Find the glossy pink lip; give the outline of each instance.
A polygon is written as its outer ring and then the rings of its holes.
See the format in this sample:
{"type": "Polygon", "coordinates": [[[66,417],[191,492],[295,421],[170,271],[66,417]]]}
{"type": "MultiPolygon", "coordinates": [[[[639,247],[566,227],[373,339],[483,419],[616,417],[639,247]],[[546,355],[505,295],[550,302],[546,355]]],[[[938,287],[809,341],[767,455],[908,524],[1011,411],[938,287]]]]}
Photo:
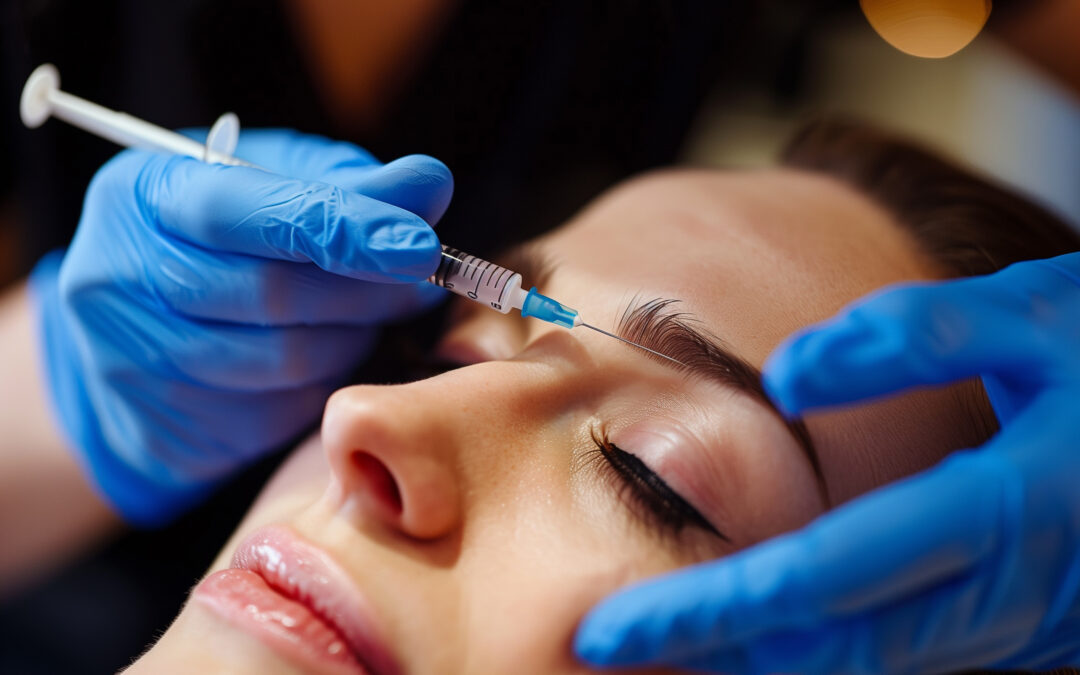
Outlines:
{"type": "Polygon", "coordinates": [[[245,539],[234,555],[231,568],[209,575],[196,589],[193,597],[292,660],[303,660],[330,672],[371,673],[379,675],[399,675],[400,668],[379,634],[367,602],[344,572],[326,552],[301,539],[287,528],[274,526],[257,530],[245,539]]]}

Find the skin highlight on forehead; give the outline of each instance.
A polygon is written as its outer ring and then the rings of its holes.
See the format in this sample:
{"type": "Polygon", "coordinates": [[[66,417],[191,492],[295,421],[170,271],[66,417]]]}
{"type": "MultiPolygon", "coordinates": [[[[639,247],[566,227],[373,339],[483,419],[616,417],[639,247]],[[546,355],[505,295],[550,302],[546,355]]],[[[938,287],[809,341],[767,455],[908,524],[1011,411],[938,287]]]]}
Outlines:
{"type": "MultiPolygon", "coordinates": [[[[710,322],[750,362],[759,366],[779,341],[800,327],[827,318],[856,297],[892,282],[939,277],[891,216],[850,187],[830,178],[792,170],[729,172],[682,170],[661,172],[631,181],[597,200],[570,223],[539,241],[561,259],[559,266],[599,287],[619,284],[626,290],[622,302],[633,296],[682,298],[698,310],[708,307],[721,315],[741,318],[721,325],[710,322]]],[[[572,304],[578,299],[559,298],[572,304]]]]}
{"type": "MultiPolygon", "coordinates": [[[[759,367],[782,339],[803,327],[829,317],[857,298],[892,283],[941,279],[942,271],[921,252],[906,230],[889,213],[850,186],[832,178],[798,170],[774,169],[750,172],[666,170],[631,181],[600,198],[568,225],[540,241],[560,261],[551,282],[572,274],[578,287],[625,289],[608,294],[607,306],[623,306],[633,296],[682,298],[710,331],[724,335],[725,343],[747,363],[759,367]]],[[[850,410],[806,415],[806,426],[815,443],[830,503],[836,504],[880,484],[926,467],[949,450],[977,442],[979,433],[960,430],[947,420],[972,415],[968,395],[915,393],[850,410]]]]}

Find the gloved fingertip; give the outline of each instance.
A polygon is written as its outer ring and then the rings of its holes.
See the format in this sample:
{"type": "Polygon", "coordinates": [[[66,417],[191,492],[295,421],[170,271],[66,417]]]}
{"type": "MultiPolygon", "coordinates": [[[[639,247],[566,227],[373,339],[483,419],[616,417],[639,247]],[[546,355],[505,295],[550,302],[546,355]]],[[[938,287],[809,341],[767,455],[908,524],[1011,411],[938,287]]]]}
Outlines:
{"type": "Polygon", "coordinates": [[[740,673],[749,670],[744,651],[736,645],[721,644],[716,638],[714,625],[694,620],[695,613],[690,611],[682,619],[672,623],[666,621],[656,622],[656,614],[643,609],[631,595],[616,595],[597,606],[583,619],[574,637],[573,648],[579,659],[593,667],[609,668],[640,667],[662,665],[718,672],[740,673]]]}
{"type": "Polygon", "coordinates": [[[367,258],[375,263],[383,274],[398,281],[422,281],[435,272],[439,262],[441,249],[438,238],[432,229],[424,223],[402,219],[383,226],[371,233],[363,247],[368,254],[367,258]]]}
{"type": "Polygon", "coordinates": [[[796,391],[790,379],[786,377],[788,372],[765,369],[762,375],[762,385],[766,394],[783,417],[789,421],[798,417],[802,409],[799,401],[796,395],[796,391]]]}
{"type": "Polygon", "coordinates": [[[454,181],[451,173],[444,163],[428,155],[409,155],[397,159],[359,176],[349,188],[367,196],[383,201],[416,214],[430,224],[437,223],[448,207],[453,193],[454,181]]]}
{"type": "Polygon", "coordinates": [[[767,358],[762,371],[762,383],[766,393],[786,418],[793,418],[814,407],[833,405],[848,400],[854,389],[865,389],[861,382],[868,378],[872,380],[876,360],[880,357],[882,348],[872,326],[850,315],[805,330],[787,339],[767,358]]]}
{"type": "Polygon", "coordinates": [[[439,241],[436,234],[427,224],[412,218],[401,218],[388,223],[374,231],[368,241],[368,248],[389,253],[396,251],[412,255],[427,255],[433,253],[437,254],[440,248],[439,241]]]}
{"type": "Polygon", "coordinates": [[[414,154],[398,158],[386,164],[378,170],[382,172],[397,172],[398,179],[409,184],[427,186],[453,186],[453,178],[449,168],[441,161],[428,155],[414,154]]]}
{"type": "Polygon", "coordinates": [[[641,662],[645,656],[641,652],[638,641],[625,639],[626,628],[623,621],[607,607],[601,605],[588,613],[579,626],[574,638],[573,648],[579,659],[593,666],[604,667],[631,665],[641,662]]]}
{"type": "Polygon", "coordinates": [[[766,359],[762,369],[762,384],[766,394],[773,402],[782,415],[787,419],[797,417],[802,411],[804,403],[799,396],[799,360],[798,337],[784,342],[766,359]]]}

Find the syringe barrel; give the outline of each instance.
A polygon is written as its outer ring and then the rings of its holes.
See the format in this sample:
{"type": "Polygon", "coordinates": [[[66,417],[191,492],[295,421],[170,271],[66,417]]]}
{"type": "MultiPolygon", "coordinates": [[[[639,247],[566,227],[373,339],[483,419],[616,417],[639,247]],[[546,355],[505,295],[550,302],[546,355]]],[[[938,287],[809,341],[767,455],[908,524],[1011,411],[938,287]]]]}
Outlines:
{"type": "MultiPolygon", "coordinates": [[[[514,299],[521,294],[522,276],[516,272],[442,244],[442,256],[438,268],[428,281],[469,299],[486,305],[502,313],[508,313],[514,306],[514,299]]],[[[516,305],[520,309],[520,299],[516,305]]]]}

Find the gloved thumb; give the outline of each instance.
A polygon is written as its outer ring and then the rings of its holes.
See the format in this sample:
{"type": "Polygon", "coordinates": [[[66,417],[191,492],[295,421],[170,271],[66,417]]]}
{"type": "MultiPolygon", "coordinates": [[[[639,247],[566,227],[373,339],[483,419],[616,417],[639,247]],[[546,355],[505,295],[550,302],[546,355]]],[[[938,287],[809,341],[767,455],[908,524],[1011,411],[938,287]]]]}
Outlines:
{"type": "MultiPolygon", "coordinates": [[[[243,131],[235,155],[269,171],[291,178],[328,183],[411,212],[433,225],[443,216],[450,202],[454,185],[452,174],[445,164],[431,156],[419,154],[403,156],[384,165],[359,146],[287,129],[252,129],[243,131]]],[[[186,128],[178,132],[201,142],[205,140],[208,128],[186,128]]]]}
{"type": "Polygon", "coordinates": [[[192,158],[140,153],[123,153],[114,160],[109,180],[122,189],[133,173],[137,173],[136,191],[139,208],[165,233],[210,250],[297,262],[311,262],[331,273],[367,281],[419,281],[432,273],[439,262],[439,241],[429,226],[412,212],[332,184],[296,180],[245,167],[205,164],[192,158]]]}
{"type": "Polygon", "coordinates": [[[451,172],[441,161],[426,155],[415,154],[402,157],[377,168],[367,168],[348,177],[343,169],[336,178],[340,187],[395,206],[413,213],[425,220],[430,225],[436,224],[445,212],[451,200],[454,184],[451,172]]]}
{"type": "MultiPolygon", "coordinates": [[[[771,397],[789,414],[815,407],[840,404],[893,393],[909,387],[941,384],[979,375],[1026,381],[1044,381],[1057,376],[1063,364],[1077,362],[1049,349],[1046,335],[1080,335],[1080,281],[1069,273],[1070,265],[1080,266],[1080,253],[1048,260],[1022,262],[991,275],[941,283],[898,286],[882,290],[854,303],[832,319],[792,336],[769,357],[764,368],[764,384],[771,397]]],[[[1068,337],[1061,344],[1076,344],[1068,337]]]]}

